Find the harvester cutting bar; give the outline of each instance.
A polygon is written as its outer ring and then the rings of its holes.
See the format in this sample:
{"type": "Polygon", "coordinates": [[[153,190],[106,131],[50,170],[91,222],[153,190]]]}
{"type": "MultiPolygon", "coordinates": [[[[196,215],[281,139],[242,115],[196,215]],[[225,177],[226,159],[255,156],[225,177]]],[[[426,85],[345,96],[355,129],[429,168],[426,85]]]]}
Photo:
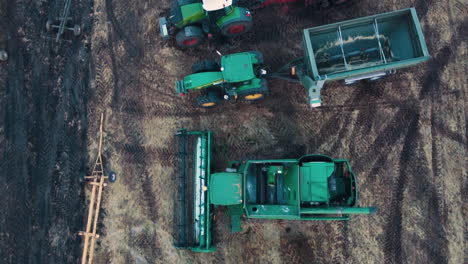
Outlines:
{"type": "Polygon", "coordinates": [[[176,134],[179,140],[179,155],[180,159],[179,176],[179,190],[177,200],[179,203],[176,207],[176,211],[175,215],[176,219],[176,231],[178,234],[176,243],[176,247],[181,248],[188,248],[194,251],[206,252],[214,250],[212,245],[210,204],[208,192],[208,187],[210,176],[211,144],[211,132],[193,131],[180,130],[176,134]]]}

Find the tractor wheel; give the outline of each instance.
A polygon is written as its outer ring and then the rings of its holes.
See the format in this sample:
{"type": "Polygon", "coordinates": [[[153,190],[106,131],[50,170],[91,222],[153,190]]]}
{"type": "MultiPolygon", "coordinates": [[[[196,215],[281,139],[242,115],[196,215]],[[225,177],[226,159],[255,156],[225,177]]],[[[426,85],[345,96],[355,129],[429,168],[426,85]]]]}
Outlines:
{"type": "Polygon", "coordinates": [[[46,21],[46,29],[49,33],[52,29],[53,23],[54,22],[50,19],[46,21]]]}
{"type": "Polygon", "coordinates": [[[213,71],[219,71],[220,69],[220,67],[218,63],[212,60],[204,60],[206,61],[201,61],[193,64],[192,67],[192,73],[208,72],[213,71]]]}
{"type": "Polygon", "coordinates": [[[250,14],[247,10],[242,8],[241,12],[242,16],[236,19],[233,19],[225,23],[220,25],[219,27],[223,35],[229,37],[234,37],[238,36],[247,32],[251,29],[253,24],[251,15],[250,14]]]}
{"type": "Polygon", "coordinates": [[[78,25],[74,25],[73,30],[73,32],[75,36],[79,36],[81,33],[81,27],[78,25]]]}
{"type": "Polygon", "coordinates": [[[214,107],[219,104],[219,102],[221,98],[218,92],[211,91],[206,95],[204,95],[197,97],[197,104],[199,107],[206,108],[210,108],[214,107]]]}
{"type": "Polygon", "coordinates": [[[244,91],[238,93],[242,100],[247,101],[257,101],[262,99],[268,95],[268,87],[266,79],[261,79],[261,87],[257,88],[251,89],[244,91]]]}
{"type": "Polygon", "coordinates": [[[177,33],[176,37],[176,41],[179,47],[183,48],[187,48],[194,47],[199,45],[204,42],[205,36],[205,35],[201,28],[196,26],[188,26],[183,29],[177,33]]]}

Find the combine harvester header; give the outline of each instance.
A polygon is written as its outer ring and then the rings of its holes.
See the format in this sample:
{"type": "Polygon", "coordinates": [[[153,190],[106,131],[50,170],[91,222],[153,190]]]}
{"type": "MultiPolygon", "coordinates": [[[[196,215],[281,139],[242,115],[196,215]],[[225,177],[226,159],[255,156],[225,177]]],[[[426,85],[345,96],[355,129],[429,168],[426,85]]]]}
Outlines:
{"type": "Polygon", "coordinates": [[[213,205],[227,206],[231,221],[231,232],[241,232],[241,217],[252,218],[296,220],[348,220],[351,214],[375,214],[377,209],[373,207],[357,207],[358,195],[357,180],[347,160],[335,159],[322,155],[306,155],[297,159],[257,160],[231,161],[225,172],[211,173],[211,132],[179,130],[176,135],[179,141],[180,165],[178,174],[179,188],[177,200],[180,207],[176,209],[176,247],[190,249],[195,252],[211,252],[216,249],[213,243],[212,234],[213,205]]]}

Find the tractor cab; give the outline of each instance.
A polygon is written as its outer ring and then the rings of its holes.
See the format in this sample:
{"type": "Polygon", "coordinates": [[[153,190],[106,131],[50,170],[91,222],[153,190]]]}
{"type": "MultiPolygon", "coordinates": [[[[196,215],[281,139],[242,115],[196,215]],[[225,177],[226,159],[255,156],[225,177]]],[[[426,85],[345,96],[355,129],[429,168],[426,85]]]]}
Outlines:
{"type": "Polygon", "coordinates": [[[234,13],[235,8],[232,4],[232,0],[203,0],[203,8],[205,11],[205,13],[208,18],[212,23],[212,24],[216,24],[216,22],[224,17],[230,15],[233,11],[234,13]]]}
{"type": "Polygon", "coordinates": [[[203,0],[203,9],[209,12],[212,11],[222,10],[223,9],[228,8],[232,6],[232,0],[203,0]]]}

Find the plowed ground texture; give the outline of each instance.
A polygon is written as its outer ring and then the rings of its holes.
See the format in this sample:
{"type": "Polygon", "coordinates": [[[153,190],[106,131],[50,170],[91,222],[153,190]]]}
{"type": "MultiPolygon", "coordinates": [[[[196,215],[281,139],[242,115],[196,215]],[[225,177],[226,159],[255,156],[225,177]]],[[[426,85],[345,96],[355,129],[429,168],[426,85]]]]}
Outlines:
{"type": "Polygon", "coordinates": [[[163,41],[159,35],[158,17],[168,15],[170,0],[95,0],[78,2],[77,17],[89,22],[82,35],[72,43],[57,45],[43,38],[43,26],[50,8],[44,1],[31,5],[19,1],[1,6],[2,16],[0,45],[6,43],[10,57],[8,61],[0,63],[1,105],[0,143],[1,175],[0,258],[8,263],[75,263],[79,261],[82,243],[75,233],[84,228],[88,187],[78,181],[79,175],[88,172],[94,161],[98,144],[97,134],[100,114],[105,112],[105,166],[117,172],[118,180],[105,188],[98,228],[99,236],[94,263],[460,263],[466,262],[467,172],[467,46],[468,2],[459,0],[436,1],[420,0],[386,1],[356,0],[346,5],[324,10],[304,8],[300,5],[270,6],[253,12],[255,24],[251,32],[239,38],[211,40],[199,48],[181,50],[176,47],[175,40],[163,41]],[[174,221],[177,156],[174,134],[179,128],[214,131],[212,171],[223,171],[229,160],[248,159],[293,158],[310,153],[321,153],[337,158],[349,159],[358,178],[360,206],[378,206],[379,212],[372,216],[353,216],[348,222],[318,222],[244,219],[241,233],[230,234],[228,213],[222,206],[215,209],[214,236],[217,252],[201,254],[174,248],[174,221]],[[215,51],[225,54],[251,50],[262,51],[270,72],[302,54],[302,29],[408,7],[416,7],[431,57],[428,62],[398,72],[376,82],[361,82],[351,86],[336,82],[327,83],[322,91],[323,107],[310,110],[305,90],[298,84],[277,80],[269,81],[269,97],[256,103],[226,102],[214,109],[200,109],[195,106],[196,93],[183,97],[175,94],[174,83],[189,73],[191,64],[199,60],[220,58],[215,51]]]}

